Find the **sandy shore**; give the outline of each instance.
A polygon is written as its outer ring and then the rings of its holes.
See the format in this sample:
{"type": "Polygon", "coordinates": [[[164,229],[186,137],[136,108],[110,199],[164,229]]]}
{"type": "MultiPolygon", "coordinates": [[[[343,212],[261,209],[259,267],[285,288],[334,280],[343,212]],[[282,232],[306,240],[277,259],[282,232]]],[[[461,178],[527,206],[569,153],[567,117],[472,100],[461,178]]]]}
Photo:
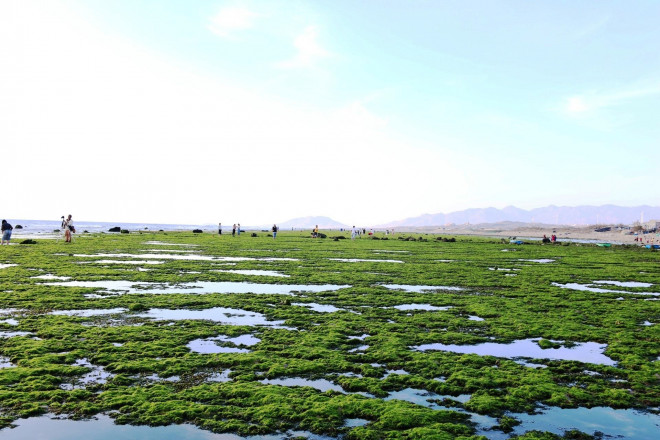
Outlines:
{"type": "MultiPolygon", "coordinates": [[[[549,239],[552,234],[557,235],[557,240],[582,240],[618,244],[641,244],[636,240],[639,236],[642,240],[642,244],[660,244],[660,234],[656,233],[639,235],[631,234],[629,230],[618,230],[614,228],[607,232],[595,232],[596,226],[575,227],[567,226],[541,226],[537,225],[506,228],[491,227],[487,225],[478,226],[461,226],[430,228],[423,228],[423,232],[452,235],[472,235],[507,238],[516,237],[520,239],[542,239],[545,234],[549,239]]],[[[419,228],[416,232],[420,232],[419,228]]]]}

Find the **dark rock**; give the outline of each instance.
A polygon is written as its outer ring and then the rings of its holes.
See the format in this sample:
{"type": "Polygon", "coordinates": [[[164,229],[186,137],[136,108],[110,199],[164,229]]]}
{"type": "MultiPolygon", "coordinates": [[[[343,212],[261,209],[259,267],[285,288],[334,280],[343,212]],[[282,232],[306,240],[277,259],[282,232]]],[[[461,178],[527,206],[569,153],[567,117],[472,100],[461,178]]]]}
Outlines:
{"type": "Polygon", "coordinates": [[[59,233],[62,231],[60,229],[56,229],[52,231],[55,233],[59,233]]]}
{"type": "Polygon", "coordinates": [[[332,239],[336,241],[340,240],[345,239],[347,238],[344,236],[336,236],[331,238],[334,238],[332,239]]]}
{"type": "Polygon", "coordinates": [[[257,237],[258,236],[257,233],[253,233],[255,232],[251,233],[251,237],[257,237]]]}
{"type": "Polygon", "coordinates": [[[20,244],[36,244],[38,243],[34,240],[30,239],[26,239],[26,240],[21,241],[20,244]]]}
{"type": "Polygon", "coordinates": [[[198,233],[202,233],[204,232],[200,229],[195,229],[191,232],[195,233],[200,234],[198,233]]]}
{"type": "Polygon", "coordinates": [[[108,232],[121,232],[121,228],[119,227],[112,227],[114,228],[110,228],[108,232]]]}
{"type": "Polygon", "coordinates": [[[318,238],[324,239],[327,238],[327,235],[323,233],[318,233],[318,238]]]}
{"type": "Polygon", "coordinates": [[[129,230],[125,229],[121,229],[121,231],[119,231],[123,234],[129,234],[129,230]]]}
{"type": "Polygon", "coordinates": [[[13,228],[16,229],[23,229],[23,226],[19,225],[17,225],[13,228]]]}

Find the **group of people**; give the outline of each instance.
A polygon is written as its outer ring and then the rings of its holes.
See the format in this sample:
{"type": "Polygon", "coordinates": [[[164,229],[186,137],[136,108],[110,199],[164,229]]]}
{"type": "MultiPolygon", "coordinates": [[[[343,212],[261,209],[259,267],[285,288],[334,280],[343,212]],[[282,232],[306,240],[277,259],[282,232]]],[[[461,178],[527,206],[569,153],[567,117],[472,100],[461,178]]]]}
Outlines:
{"type": "MultiPolygon", "coordinates": [[[[232,236],[236,236],[238,234],[240,237],[241,229],[240,223],[236,224],[233,224],[232,227],[232,236]]],[[[218,226],[218,234],[221,235],[222,235],[222,223],[219,223],[218,226]]]]}
{"type": "Polygon", "coordinates": [[[544,233],[542,241],[544,243],[556,243],[557,241],[557,236],[554,234],[553,233],[549,239],[544,233]]]}

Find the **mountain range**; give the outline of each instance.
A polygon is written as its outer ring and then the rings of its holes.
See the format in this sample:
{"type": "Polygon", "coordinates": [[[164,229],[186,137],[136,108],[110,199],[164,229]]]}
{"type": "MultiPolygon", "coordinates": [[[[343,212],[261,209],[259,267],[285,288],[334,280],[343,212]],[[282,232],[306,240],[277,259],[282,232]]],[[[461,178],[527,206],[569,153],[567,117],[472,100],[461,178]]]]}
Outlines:
{"type": "MultiPolygon", "coordinates": [[[[377,225],[379,228],[408,226],[413,227],[421,227],[509,222],[559,225],[632,224],[639,221],[660,220],[660,207],[645,205],[633,207],[625,207],[613,205],[589,206],[577,206],[573,207],[552,205],[550,206],[526,210],[510,206],[501,209],[493,208],[476,208],[448,213],[428,214],[412,217],[377,225]]],[[[316,224],[322,229],[350,228],[351,227],[328,217],[317,216],[315,217],[303,217],[290,220],[279,225],[284,230],[292,228],[313,228],[316,224]]]]}

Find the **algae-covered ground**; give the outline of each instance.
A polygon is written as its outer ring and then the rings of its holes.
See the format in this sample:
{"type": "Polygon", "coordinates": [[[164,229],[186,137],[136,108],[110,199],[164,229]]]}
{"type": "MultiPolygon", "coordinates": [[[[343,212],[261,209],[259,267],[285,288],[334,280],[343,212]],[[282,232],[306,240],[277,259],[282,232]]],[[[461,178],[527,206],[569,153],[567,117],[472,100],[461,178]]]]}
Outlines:
{"type": "Polygon", "coordinates": [[[660,400],[660,304],[660,253],[631,246],[513,244],[487,238],[459,237],[450,242],[433,235],[349,239],[311,238],[300,232],[279,233],[276,240],[262,232],[235,237],[182,232],[134,233],[126,234],[93,234],[77,237],[72,244],[51,240],[0,247],[0,426],[6,428],[18,419],[49,413],[76,419],[107,413],[116,423],[159,426],[188,423],[210,431],[244,436],[298,432],[349,439],[559,438],[589,438],[600,433],[566,426],[559,433],[526,430],[523,416],[563,408],[635,409],[657,423],[660,400]]]}

